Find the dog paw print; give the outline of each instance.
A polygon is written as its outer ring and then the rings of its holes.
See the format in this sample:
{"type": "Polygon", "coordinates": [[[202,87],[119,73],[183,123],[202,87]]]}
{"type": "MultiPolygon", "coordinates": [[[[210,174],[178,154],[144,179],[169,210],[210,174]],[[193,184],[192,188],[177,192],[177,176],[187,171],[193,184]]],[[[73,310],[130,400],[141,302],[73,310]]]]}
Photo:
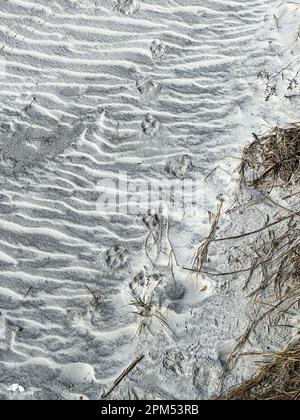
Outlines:
{"type": "Polygon", "coordinates": [[[106,262],[108,266],[109,267],[115,269],[122,269],[128,266],[129,260],[129,256],[128,251],[124,248],[118,246],[114,246],[106,252],[106,262]]]}
{"type": "Polygon", "coordinates": [[[161,58],[166,54],[167,50],[167,46],[162,42],[158,40],[155,40],[151,43],[150,50],[153,58],[161,58]]]}
{"type": "Polygon", "coordinates": [[[168,173],[176,177],[176,178],[183,179],[193,170],[193,165],[191,157],[187,155],[183,155],[183,156],[171,159],[167,164],[166,167],[167,174],[168,173]]]}
{"type": "Polygon", "coordinates": [[[168,371],[171,373],[179,375],[184,373],[184,366],[185,358],[182,352],[174,350],[175,349],[171,349],[167,351],[163,360],[163,367],[168,371]]]}
{"type": "Polygon", "coordinates": [[[140,2],[136,0],[118,0],[114,9],[126,16],[128,16],[132,15],[137,12],[140,8],[140,2]]]}
{"type": "Polygon", "coordinates": [[[160,273],[153,273],[149,274],[145,269],[141,271],[133,278],[133,279],[129,286],[131,290],[141,289],[145,289],[148,290],[156,288],[161,282],[162,281],[162,277],[160,273]]]}
{"type": "Polygon", "coordinates": [[[151,79],[141,79],[143,80],[138,80],[136,84],[137,88],[141,95],[146,96],[155,96],[159,95],[161,89],[159,84],[151,79]]]}
{"type": "Polygon", "coordinates": [[[152,115],[151,114],[147,114],[145,117],[144,121],[142,122],[141,127],[143,132],[146,136],[151,137],[155,136],[158,132],[160,128],[160,123],[158,119],[152,115]]]}

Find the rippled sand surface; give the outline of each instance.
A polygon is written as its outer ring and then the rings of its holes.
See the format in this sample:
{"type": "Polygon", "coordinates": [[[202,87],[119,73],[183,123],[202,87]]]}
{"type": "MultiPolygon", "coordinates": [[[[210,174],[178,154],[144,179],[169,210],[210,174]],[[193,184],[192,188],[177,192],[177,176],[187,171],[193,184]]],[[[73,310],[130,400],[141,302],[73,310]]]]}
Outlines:
{"type": "MultiPolygon", "coordinates": [[[[286,24],[278,28],[273,15],[293,16],[295,7],[277,8],[279,2],[274,0],[36,0],[2,0],[0,4],[0,216],[0,398],[53,399],[99,399],[126,367],[143,353],[145,359],[112,395],[123,399],[132,398],[208,398],[217,392],[222,361],[247,324],[244,296],[237,283],[207,275],[195,279],[186,271],[199,244],[211,228],[208,211],[215,213],[221,199],[230,205],[236,186],[237,158],[252,132],[283,120],[283,106],[291,119],[296,113],[295,101],[277,98],[266,81],[266,72],[274,73],[298,55],[290,50],[294,37],[286,24]],[[205,201],[207,206],[192,218],[156,216],[141,205],[140,211],[128,212],[124,206],[117,212],[102,205],[106,197],[111,197],[113,185],[157,182],[162,185],[190,179],[209,180],[205,201]],[[141,334],[141,317],[130,305],[133,289],[143,295],[153,291],[158,312],[168,324],[155,317],[141,334]],[[10,387],[18,383],[22,389],[10,387]]],[[[222,272],[225,256],[215,255],[212,268],[222,272]]]]}

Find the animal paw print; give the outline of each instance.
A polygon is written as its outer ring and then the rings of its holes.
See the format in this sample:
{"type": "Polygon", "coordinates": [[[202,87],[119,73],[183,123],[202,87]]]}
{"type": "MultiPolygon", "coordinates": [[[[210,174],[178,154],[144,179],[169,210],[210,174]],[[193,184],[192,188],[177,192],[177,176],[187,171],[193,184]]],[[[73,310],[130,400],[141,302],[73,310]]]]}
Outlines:
{"type": "Polygon", "coordinates": [[[167,48],[165,44],[162,42],[158,40],[154,40],[151,44],[150,49],[153,58],[162,58],[165,54],[167,52],[167,48]]]}
{"type": "Polygon", "coordinates": [[[142,130],[145,135],[149,137],[152,137],[157,134],[160,128],[160,124],[159,120],[155,117],[149,114],[147,114],[144,120],[141,125],[142,130]]]}
{"type": "Polygon", "coordinates": [[[154,273],[148,274],[146,270],[144,269],[137,274],[129,285],[130,288],[133,292],[137,289],[145,289],[147,290],[154,289],[161,283],[162,279],[161,274],[159,273],[154,273]]]}
{"type": "Polygon", "coordinates": [[[160,85],[151,79],[145,79],[143,80],[138,80],[136,84],[137,88],[141,94],[141,95],[148,96],[155,96],[159,94],[161,89],[160,90],[160,85]]]}
{"type": "Polygon", "coordinates": [[[174,374],[178,375],[183,374],[184,370],[183,365],[185,361],[185,358],[182,352],[172,349],[167,351],[163,360],[163,367],[168,371],[174,374]]]}
{"type": "Polygon", "coordinates": [[[113,269],[121,269],[126,268],[129,262],[129,258],[128,251],[124,248],[117,246],[112,247],[114,248],[109,249],[106,253],[106,262],[108,266],[109,267],[113,269]]]}
{"type": "Polygon", "coordinates": [[[191,157],[187,155],[180,156],[182,157],[172,159],[167,163],[166,168],[167,173],[168,173],[180,179],[184,179],[193,169],[193,165],[191,157]]]}
{"type": "Polygon", "coordinates": [[[118,11],[123,14],[127,16],[132,15],[138,11],[140,7],[140,2],[136,0],[118,0],[116,5],[115,8],[118,11]]]}

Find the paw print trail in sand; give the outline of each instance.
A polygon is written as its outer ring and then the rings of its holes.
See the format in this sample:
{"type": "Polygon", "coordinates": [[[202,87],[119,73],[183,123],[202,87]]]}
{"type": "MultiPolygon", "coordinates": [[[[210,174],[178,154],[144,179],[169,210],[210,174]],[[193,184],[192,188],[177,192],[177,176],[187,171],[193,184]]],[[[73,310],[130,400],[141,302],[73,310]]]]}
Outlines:
{"type": "MultiPolygon", "coordinates": [[[[1,166],[0,227],[1,304],[0,343],[0,394],[2,399],[13,398],[7,387],[17,383],[23,386],[22,398],[32,399],[53,398],[99,398],[117,377],[141,354],[145,354],[142,373],[131,372],[132,390],[125,379],[114,392],[113,397],[127,398],[128,394],[152,397],[206,398],[213,392],[212,384],[219,371],[218,344],[238,336],[242,321],[239,298],[228,299],[223,295],[233,293],[227,285],[216,285],[215,280],[207,277],[194,281],[181,267],[189,265],[195,251],[210,227],[208,218],[191,220],[168,220],[168,228],[158,233],[159,242],[147,253],[145,246],[150,231],[144,221],[149,209],[141,206],[139,211],[129,212],[122,206],[115,211],[99,209],[99,197],[110,197],[125,178],[133,186],[136,181],[179,182],[192,178],[205,179],[222,161],[225,166],[217,174],[234,166],[229,156],[239,155],[243,136],[255,117],[248,115],[258,71],[276,56],[276,40],[271,50],[268,40],[275,1],[253,0],[241,1],[169,0],[37,1],[39,16],[27,1],[1,2],[0,62],[4,64],[0,79],[1,114],[0,135],[1,166]],[[131,312],[131,286],[143,272],[141,283],[150,285],[160,319],[132,341],[140,322],[131,312]],[[205,372],[202,384],[200,365],[206,363],[212,369],[205,372]],[[33,29],[24,33],[22,29],[30,17],[33,29]],[[93,296],[89,289],[102,301],[92,306],[93,296]],[[8,41],[6,33],[9,27],[13,32],[8,41]],[[13,26],[17,14],[19,25],[13,26]]],[[[215,175],[207,210],[215,211],[222,175],[215,175]]]]}

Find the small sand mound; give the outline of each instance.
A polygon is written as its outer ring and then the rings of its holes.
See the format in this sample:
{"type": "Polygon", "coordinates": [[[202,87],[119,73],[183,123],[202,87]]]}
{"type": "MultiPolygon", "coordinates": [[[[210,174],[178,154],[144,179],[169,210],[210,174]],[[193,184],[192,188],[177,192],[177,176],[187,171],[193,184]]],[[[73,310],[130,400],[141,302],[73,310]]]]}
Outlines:
{"type": "Polygon", "coordinates": [[[287,128],[279,128],[277,127],[261,137],[253,134],[255,139],[251,144],[244,149],[240,170],[242,183],[257,188],[271,188],[275,186],[283,186],[292,181],[298,181],[300,177],[300,124],[294,124],[287,128]]]}

